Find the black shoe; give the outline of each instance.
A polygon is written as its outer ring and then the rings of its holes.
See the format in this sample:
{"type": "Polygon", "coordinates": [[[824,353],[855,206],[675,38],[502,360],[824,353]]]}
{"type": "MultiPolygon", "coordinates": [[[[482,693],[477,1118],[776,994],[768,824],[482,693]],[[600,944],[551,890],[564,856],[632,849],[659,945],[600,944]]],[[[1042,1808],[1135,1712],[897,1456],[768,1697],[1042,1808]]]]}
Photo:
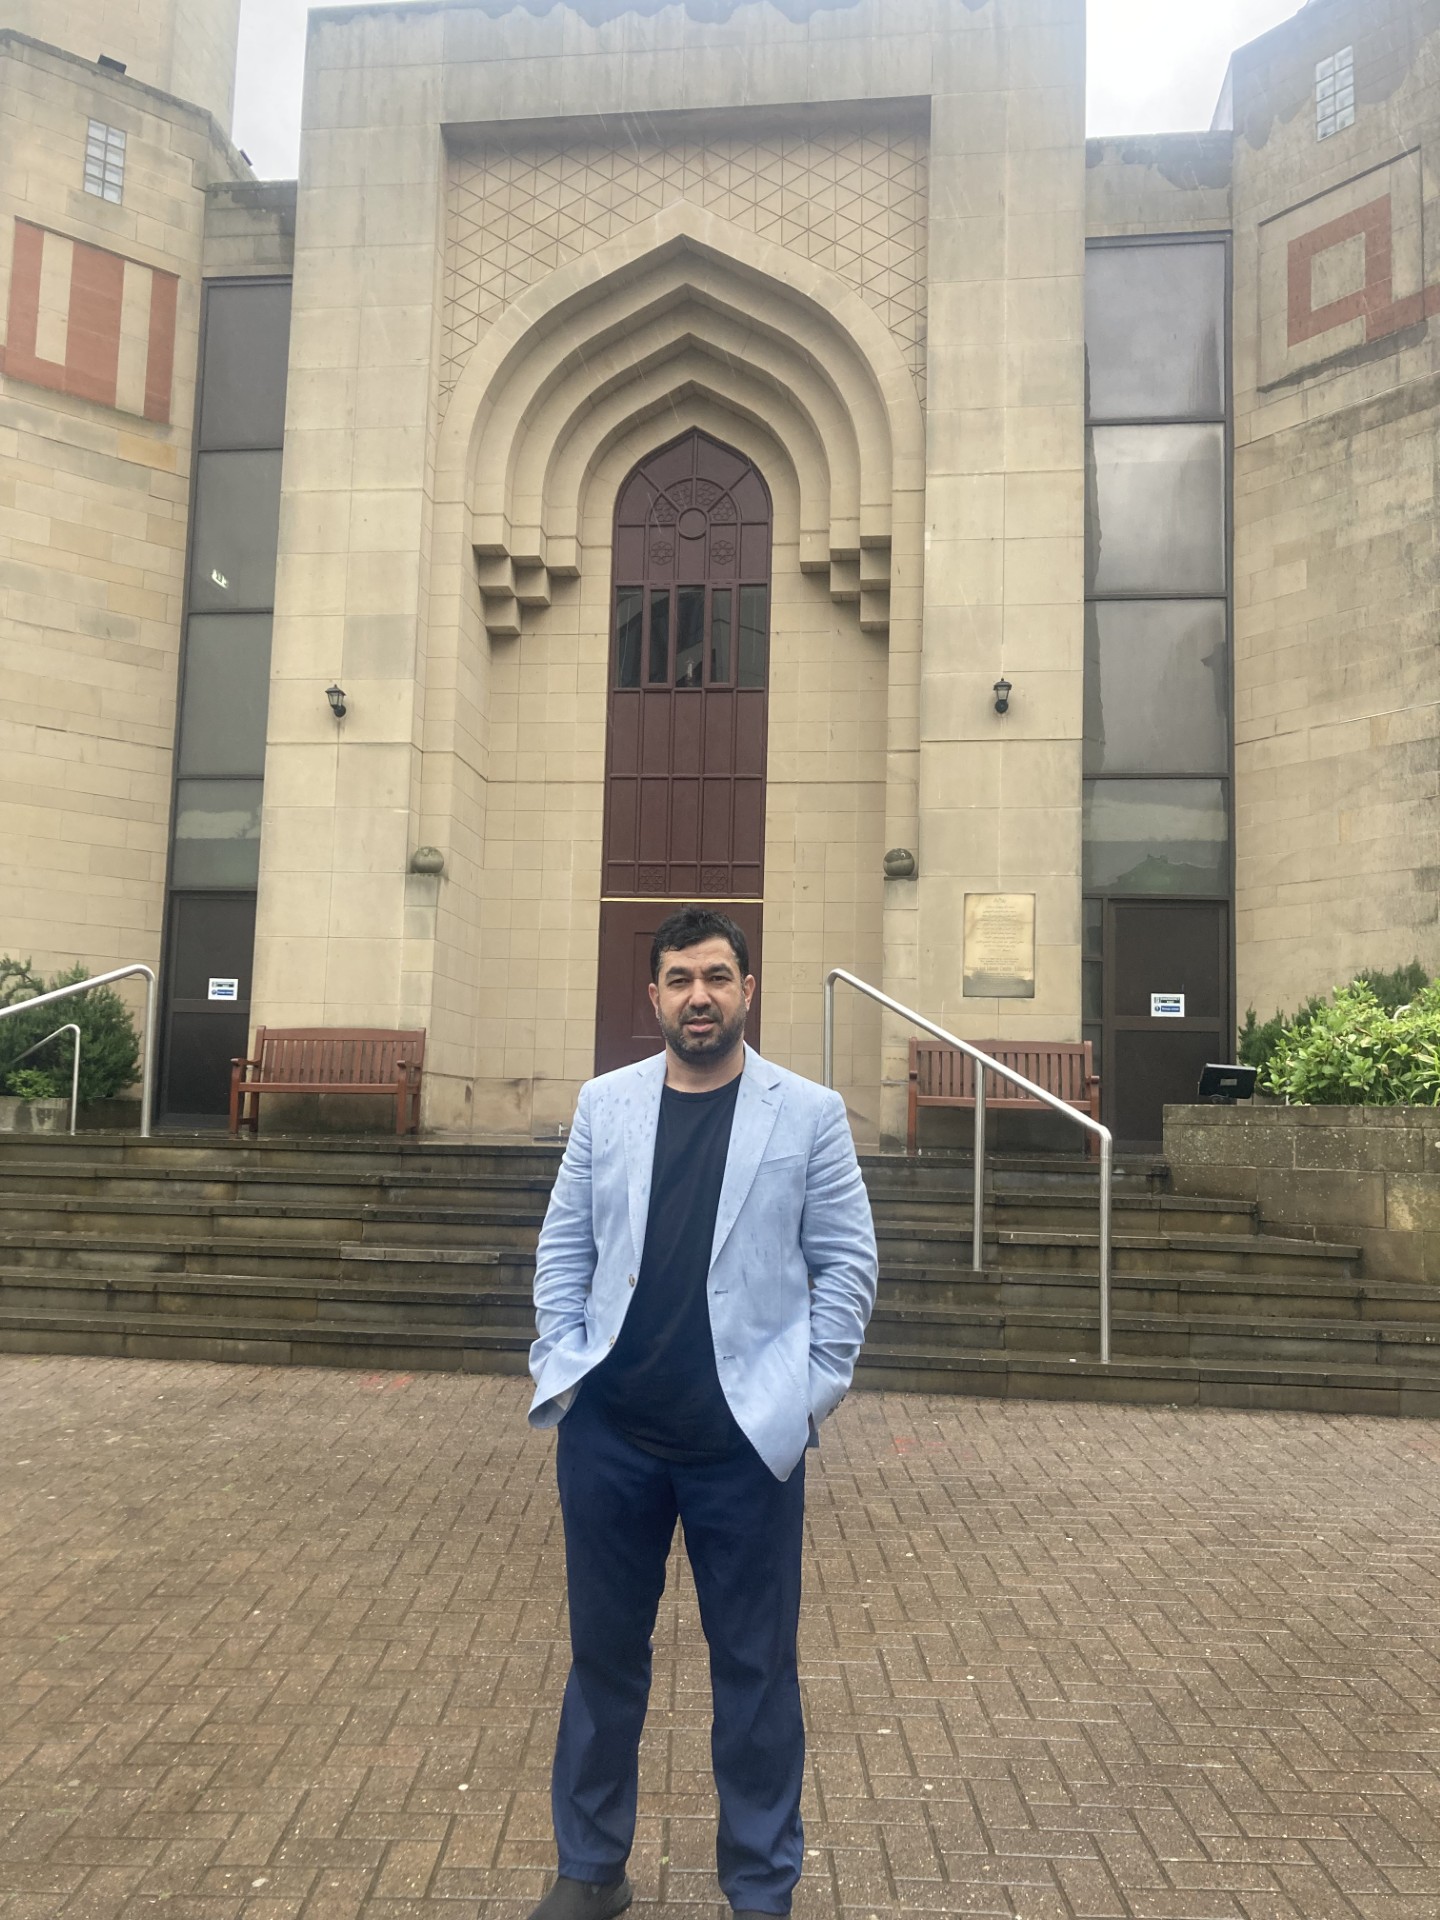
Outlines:
{"type": "Polygon", "coordinates": [[[732,1920],[786,1920],[786,1916],[779,1916],[772,1912],[763,1910],[743,1910],[737,1909],[732,1911],[732,1920]]]}
{"type": "Polygon", "coordinates": [[[627,1877],[605,1884],[596,1884],[560,1875],[551,1889],[529,1916],[529,1920],[611,1920],[629,1908],[633,1900],[633,1889],[627,1877]]]}

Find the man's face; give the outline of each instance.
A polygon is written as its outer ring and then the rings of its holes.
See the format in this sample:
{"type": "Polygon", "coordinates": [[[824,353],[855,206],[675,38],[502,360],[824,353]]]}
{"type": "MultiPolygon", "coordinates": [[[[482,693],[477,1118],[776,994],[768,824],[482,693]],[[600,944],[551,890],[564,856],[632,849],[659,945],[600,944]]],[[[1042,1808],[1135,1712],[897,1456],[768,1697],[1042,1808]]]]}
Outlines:
{"type": "Polygon", "coordinates": [[[688,948],[662,951],[658,979],[648,990],[667,1046],[683,1062],[699,1065],[723,1059],[740,1044],[755,985],[752,975],[741,976],[739,965],[728,940],[718,936],[688,948]]]}

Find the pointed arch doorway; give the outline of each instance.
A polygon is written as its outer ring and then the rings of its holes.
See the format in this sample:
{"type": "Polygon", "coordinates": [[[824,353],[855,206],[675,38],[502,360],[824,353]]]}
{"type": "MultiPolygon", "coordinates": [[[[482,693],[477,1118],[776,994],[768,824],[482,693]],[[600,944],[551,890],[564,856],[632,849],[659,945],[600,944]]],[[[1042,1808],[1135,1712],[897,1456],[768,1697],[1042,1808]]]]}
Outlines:
{"type": "MultiPolygon", "coordinates": [[[[678,904],[698,900],[727,912],[746,932],[752,971],[760,978],[773,513],[769,488],[748,457],[695,429],[646,456],[620,487],[614,522],[608,711],[595,1070],[600,1073],[659,1052],[662,1043],[648,998],[650,945],[656,928],[678,904]]],[[[761,1000],[757,990],[746,1036],[758,1045],[761,1000]]]]}

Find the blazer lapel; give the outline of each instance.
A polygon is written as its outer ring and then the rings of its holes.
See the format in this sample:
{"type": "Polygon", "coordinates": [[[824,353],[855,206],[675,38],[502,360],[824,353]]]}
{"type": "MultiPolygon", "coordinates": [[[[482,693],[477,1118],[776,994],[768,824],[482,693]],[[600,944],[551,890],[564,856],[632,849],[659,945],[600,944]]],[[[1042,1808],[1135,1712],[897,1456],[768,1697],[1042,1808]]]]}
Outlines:
{"type": "Polygon", "coordinates": [[[634,1088],[622,1100],[622,1119],[627,1167],[629,1216],[637,1273],[643,1256],[661,1097],[665,1077],[666,1057],[663,1053],[637,1066],[634,1088]]]}
{"type": "Polygon", "coordinates": [[[782,1097],[766,1063],[747,1046],[745,1063],[737,1098],[711,1253],[711,1266],[718,1258],[749,1193],[775,1125],[782,1097]]]}

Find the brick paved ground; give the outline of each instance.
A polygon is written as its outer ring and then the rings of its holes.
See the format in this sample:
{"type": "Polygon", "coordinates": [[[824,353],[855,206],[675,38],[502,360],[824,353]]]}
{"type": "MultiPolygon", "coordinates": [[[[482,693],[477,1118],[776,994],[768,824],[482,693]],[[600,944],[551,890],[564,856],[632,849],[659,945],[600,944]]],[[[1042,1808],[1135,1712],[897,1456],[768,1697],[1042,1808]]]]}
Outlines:
{"type": "MultiPolygon", "coordinates": [[[[963,1401],[853,1395],[830,1428],[812,1482],[810,1575],[801,1653],[813,1747],[802,1920],[894,1920],[901,1914],[1182,1917],[1186,1920],[1436,1920],[1440,1906],[1440,1428],[1413,1422],[963,1401]]],[[[562,1560],[547,1439],[523,1426],[524,1384],[512,1380],[0,1357],[0,1920],[231,1920],[511,1920],[548,1881],[547,1765],[563,1669],[562,1560]]],[[[663,1609],[643,1782],[637,1904],[708,1920],[721,1911],[713,1880],[706,1688],[692,1588],[678,1578],[663,1609]]]]}

